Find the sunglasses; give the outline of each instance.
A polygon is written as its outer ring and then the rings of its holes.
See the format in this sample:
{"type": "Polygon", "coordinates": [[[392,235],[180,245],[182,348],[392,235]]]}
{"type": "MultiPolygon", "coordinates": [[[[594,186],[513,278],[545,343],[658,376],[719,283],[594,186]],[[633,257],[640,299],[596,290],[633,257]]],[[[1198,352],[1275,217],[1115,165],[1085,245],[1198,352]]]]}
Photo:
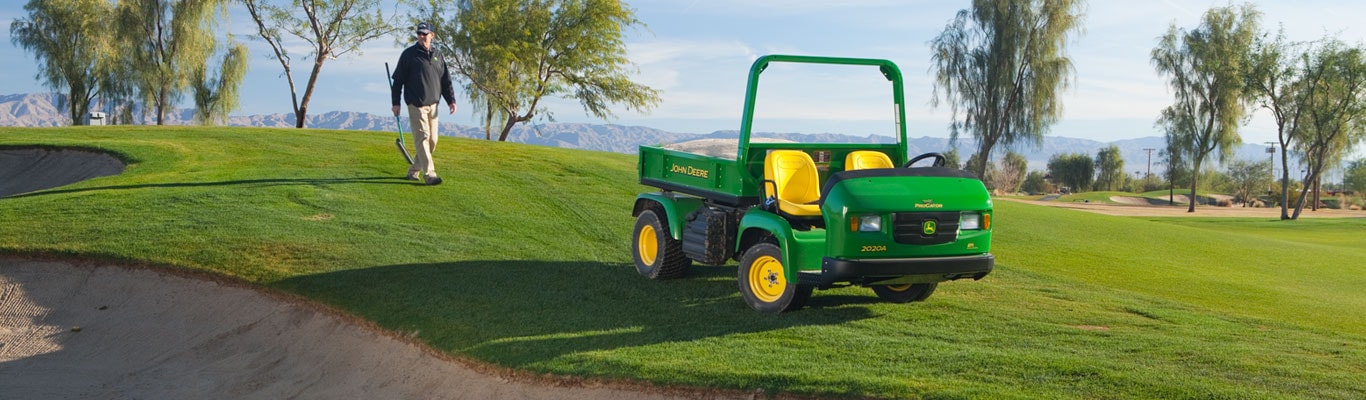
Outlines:
{"type": "Polygon", "coordinates": [[[431,34],[429,33],[423,33],[419,32],[415,34],[420,37],[425,36],[427,36],[431,34]]]}

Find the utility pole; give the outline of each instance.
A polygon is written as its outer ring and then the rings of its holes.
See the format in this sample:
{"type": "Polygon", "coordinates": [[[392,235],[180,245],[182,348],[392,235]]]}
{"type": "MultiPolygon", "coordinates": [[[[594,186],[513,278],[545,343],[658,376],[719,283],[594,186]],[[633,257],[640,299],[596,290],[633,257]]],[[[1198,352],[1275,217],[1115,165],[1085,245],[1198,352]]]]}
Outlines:
{"type": "Polygon", "coordinates": [[[1144,148],[1143,150],[1147,153],[1148,159],[1147,164],[1147,170],[1145,178],[1146,179],[1151,176],[1151,158],[1152,152],[1156,150],[1155,148],[1144,148]]]}

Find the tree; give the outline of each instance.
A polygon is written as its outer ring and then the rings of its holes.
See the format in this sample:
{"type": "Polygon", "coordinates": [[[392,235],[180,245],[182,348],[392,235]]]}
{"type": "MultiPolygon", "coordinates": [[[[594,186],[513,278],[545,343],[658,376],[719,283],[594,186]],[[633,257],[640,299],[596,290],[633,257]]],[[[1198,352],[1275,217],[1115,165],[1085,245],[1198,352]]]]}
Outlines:
{"type": "Polygon", "coordinates": [[[936,106],[942,101],[949,103],[952,111],[951,138],[955,142],[964,130],[978,141],[977,164],[967,168],[984,178],[992,150],[997,144],[1009,147],[1018,144],[1039,145],[1046,130],[1061,117],[1062,105],[1057,93],[1069,86],[1074,70],[1065,50],[1069,34],[1080,31],[1080,10],[1085,4],[1079,0],[974,0],[972,9],[963,9],[930,44],[936,79],[932,104],[936,106]]]}
{"type": "Polygon", "coordinates": [[[164,125],[165,118],[189,87],[192,75],[207,62],[217,45],[214,37],[215,27],[226,13],[226,2],[221,0],[124,0],[117,3],[116,29],[123,44],[121,50],[127,54],[127,63],[134,86],[144,104],[154,112],[157,125],[164,125]]]}
{"type": "Polygon", "coordinates": [[[51,89],[61,93],[58,106],[67,108],[73,125],[85,125],[84,117],[107,81],[100,79],[116,64],[112,59],[111,43],[105,35],[94,35],[109,23],[106,19],[113,7],[110,2],[103,0],[31,0],[23,7],[28,13],[28,19],[15,19],[10,26],[11,43],[33,53],[39,64],[39,70],[35,78],[51,89]]]}
{"type": "Polygon", "coordinates": [[[1020,189],[1029,194],[1049,193],[1050,189],[1047,182],[1045,173],[1038,171],[1030,171],[1025,178],[1020,189]]]}
{"type": "Polygon", "coordinates": [[[628,72],[633,66],[627,58],[622,33],[623,28],[643,24],[635,18],[635,11],[619,0],[463,0],[457,3],[458,12],[449,9],[449,1],[429,0],[424,6],[425,16],[438,32],[450,32],[449,41],[437,43],[465,88],[475,112],[484,112],[486,137],[490,137],[494,125],[499,125],[498,141],[505,141],[514,126],[540,116],[553,120],[553,115],[540,103],[546,96],[576,99],[588,114],[602,119],[615,118],[611,105],[618,104],[639,112],[647,112],[660,102],[657,90],[631,81],[628,72]]]}
{"type": "Polygon", "coordinates": [[[951,148],[948,152],[942,153],[945,157],[945,167],[957,169],[962,169],[962,164],[960,160],[960,156],[958,151],[956,147],[955,148],[951,148]]]}
{"type": "Polygon", "coordinates": [[[1025,176],[1028,168],[1027,161],[1024,156],[1014,152],[1008,152],[994,168],[990,168],[990,174],[988,174],[988,186],[999,193],[1013,193],[1018,191],[1025,176]]]}
{"type": "Polygon", "coordinates": [[[995,171],[996,167],[995,163],[987,162],[983,163],[978,161],[979,155],[975,153],[970,155],[964,164],[966,166],[985,164],[985,169],[981,176],[981,180],[983,180],[985,184],[989,184],[991,177],[995,171]]]}
{"type": "Polygon", "coordinates": [[[1179,185],[1184,186],[1190,184],[1193,180],[1189,165],[1186,161],[1188,157],[1187,153],[1188,149],[1182,144],[1177,141],[1178,139],[1169,128],[1165,134],[1166,146],[1160,153],[1160,158],[1166,166],[1164,176],[1168,186],[1169,192],[1169,205],[1174,205],[1174,187],[1179,185]]]}
{"type": "MultiPolygon", "coordinates": [[[[1221,161],[1230,157],[1241,139],[1237,131],[1239,123],[1247,113],[1243,88],[1252,40],[1257,31],[1259,13],[1251,4],[1237,7],[1212,8],[1204,14],[1200,26],[1190,31],[1179,29],[1173,23],[1152,52],[1151,58],[1159,74],[1169,78],[1171,88],[1175,93],[1175,103],[1162,111],[1157,123],[1166,128],[1169,143],[1173,143],[1185,149],[1194,171],[1200,171],[1203,163],[1216,150],[1221,161]]],[[[1191,179],[1191,199],[1196,198],[1198,179],[1191,179]]],[[[1191,201],[1187,212],[1195,212],[1196,201],[1191,201]]]]}
{"type": "Polygon", "coordinates": [[[379,0],[294,0],[290,6],[277,6],[265,0],[242,0],[258,29],[258,34],[254,37],[268,43],[274,51],[273,58],[281,64],[290,92],[297,128],[304,128],[309,104],[325,62],[359,51],[361,44],[396,31],[393,16],[386,18],[378,6],[379,0]],[[292,46],[284,40],[286,33],[308,44],[312,63],[308,80],[301,100],[292,73],[292,58],[288,51],[292,46]]]}
{"type": "MultiPolygon", "coordinates": [[[[1250,96],[1256,104],[1270,112],[1277,126],[1277,136],[1280,147],[1281,165],[1288,165],[1289,149],[1298,142],[1298,127],[1303,108],[1299,106],[1301,99],[1308,91],[1296,89],[1302,76],[1302,69],[1297,67],[1301,52],[1299,45],[1286,42],[1283,28],[1274,39],[1269,39],[1264,35],[1254,41],[1246,82],[1246,94],[1250,96]]],[[[1289,168],[1283,169],[1280,184],[1280,197],[1281,219],[1289,219],[1288,207],[1289,191],[1289,168]]]]}
{"type": "Polygon", "coordinates": [[[224,56],[217,77],[210,76],[206,64],[194,69],[191,81],[196,107],[195,117],[201,124],[210,125],[225,123],[230,112],[239,106],[238,97],[238,90],[247,70],[247,47],[241,44],[233,44],[224,56]]]}
{"type": "Polygon", "coordinates": [[[1351,161],[1347,167],[1344,176],[1344,189],[1354,191],[1360,194],[1366,193],[1366,158],[1351,161]]]}
{"type": "Polygon", "coordinates": [[[1126,175],[1124,171],[1124,161],[1117,145],[1111,145],[1098,152],[1096,158],[1097,176],[1095,184],[1096,190],[1111,191],[1122,185],[1126,175]]]}
{"type": "Polygon", "coordinates": [[[1087,155],[1078,153],[1068,153],[1070,154],[1055,155],[1050,158],[1047,167],[1053,181],[1070,188],[1074,192],[1080,192],[1091,186],[1094,178],[1095,165],[1092,159],[1087,155]]]}
{"type": "Polygon", "coordinates": [[[1225,170],[1233,189],[1234,201],[1243,203],[1245,206],[1257,198],[1256,193],[1262,192],[1269,188],[1271,181],[1270,177],[1266,172],[1271,166],[1271,161],[1249,161],[1239,159],[1226,164],[1225,170]]]}
{"type": "Polygon", "coordinates": [[[1330,40],[1316,50],[1302,57],[1304,64],[1304,74],[1300,90],[1306,91],[1301,103],[1305,120],[1300,122],[1300,138],[1297,149],[1304,157],[1307,168],[1304,184],[1291,219],[1297,219],[1302,211],[1306,195],[1313,185],[1315,192],[1312,207],[1317,208],[1319,191],[1317,185],[1326,166],[1335,165],[1358,143],[1366,136],[1366,50],[1347,46],[1337,40],[1330,40]]]}

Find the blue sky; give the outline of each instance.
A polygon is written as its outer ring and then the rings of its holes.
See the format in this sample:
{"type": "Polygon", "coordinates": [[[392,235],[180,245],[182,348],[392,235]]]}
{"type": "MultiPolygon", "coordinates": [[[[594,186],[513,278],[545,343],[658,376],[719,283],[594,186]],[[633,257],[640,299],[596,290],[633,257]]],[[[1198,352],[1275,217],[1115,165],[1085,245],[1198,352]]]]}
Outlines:
{"type": "MultiPolygon", "coordinates": [[[[932,108],[929,103],[933,92],[928,42],[944,28],[958,10],[969,7],[970,1],[865,0],[859,1],[774,0],[628,0],[647,28],[626,31],[629,56],[640,70],[636,81],[660,90],[663,102],[648,115],[622,110],[609,122],[590,117],[573,101],[550,99],[549,105],[557,121],[637,125],[677,132],[705,133],[738,128],[746,75],[751,62],[760,55],[772,53],[880,58],[896,61],[906,78],[907,124],[911,136],[947,137],[948,107],[932,108]]],[[[1152,125],[1160,110],[1172,102],[1164,80],[1155,73],[1149,61],[1150,50],[1172,22],[1190,29],[1208,7],[1229,4],[1223,1],[1144,1],[1092,0],[1085,11],[1084,32],[1071,43],[1069,51],[1077,72],[1073,86],[1063,94],[1065,113],[1050,135],[1109,141],[1161,135],[1152,125]]],[[[783,67],[766,72],[760,88],[758,130],[865,134],[891,132],[891,109],[886,82],[873,70],[783,67]]],[[[390,37],[366,43],[362,52],[326,62],[310,107],[310,114],[336,110],[387,114],[389,108],[383,63],[393,63],[401,49],[390,37]]],[[[1366,27],[1359,22],[1366,13],[1366,1],[1254,1],[1262,13],[1264,30],[1283,25],[1292,40],[1311,40],[1334,34],[1351,44],[1366,40],[1366,27]]],[[[289,92],[278,62],[268,58],[272,51],[264,43],[246,38],[255,28],[240,6],[235,6],[226,29],[250,45],[252,59],[238,114],[290,113],[289,92]]],[[[32,56],[10,43],[8,29],[3,29],[1,94],[46,91],[32,78],[37,66],[32,56]]],[[[1246,143],[1274,141],[1274,127],[1261,111],[1241,132],[1246,143]]],[[[0,8],[0,21],[8,22],[23,16],[22,1],[7,0],[0,8]]],[[[307,80],[303,47],[295,51],[295,81],[307,80]]],[[[455,116],[443,116],[443,121],[478,125],[465,106],[455,116]]]]}

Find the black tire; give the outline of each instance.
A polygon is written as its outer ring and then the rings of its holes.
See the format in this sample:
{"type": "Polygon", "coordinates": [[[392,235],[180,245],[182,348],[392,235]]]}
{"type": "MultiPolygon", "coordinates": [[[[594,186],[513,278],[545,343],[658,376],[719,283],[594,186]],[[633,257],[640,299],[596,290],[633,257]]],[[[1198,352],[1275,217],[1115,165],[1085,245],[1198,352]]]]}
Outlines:
{"type": "Polygon", "coordinates": [[[937,287],[938,283],[920,283],[918,284],[890,285],[873,286],[872,289],[882,301],[894,303],[903,303],[924,301],[934,292],[937,287]]]}
{"type": "Polygon", "coordinates": [[[687,270],[691,266],[692,260],[686,257],[682,251],[682,243],[671,236],[667,225],[660,219],[655,210],[645,210],[639,214],[633,231],[632,242],[633,256],[637,270],[642,276],[651,279],[672,279],[684,276],[687,270]]]}
{"type": "Polygon", "coordinates": [[[783,260],[780,248],[776,244],[764,242],[747,249],[741,259],[737,279],[742,299],[754,310],[767,313],[777,313],[797,310],[803,307],[811,296],[814,287],[809,285],[800,285],[795,282],[788,282],[783,273],[783,260]]]}

